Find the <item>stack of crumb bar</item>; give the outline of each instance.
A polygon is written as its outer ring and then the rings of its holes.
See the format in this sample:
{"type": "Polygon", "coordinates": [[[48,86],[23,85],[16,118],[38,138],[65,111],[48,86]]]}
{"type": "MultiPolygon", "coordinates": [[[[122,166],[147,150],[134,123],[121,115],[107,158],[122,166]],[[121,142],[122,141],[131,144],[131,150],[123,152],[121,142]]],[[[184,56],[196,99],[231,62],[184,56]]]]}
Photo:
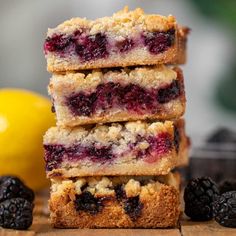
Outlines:
{"type": "Polygon", "coordinates": [[[47,176],[51,181],[51,191],[49,204],[52,226],[60,228],[160,228],[176,226],[180,213],[180,177],[178,173],[171,171],[177,167],[186,165],[188,161],[188,153],[189,145],[185,130],[183,115],[185,111],[185,95],[183,74],[180,68],[172,65],[184,64],[186,59],[186,45],[188,30],[178,25],[173,16],[147,15],[140,8],[130,12],[127,7],[110,17],[100,18],[92,21],[84,18],[75,18],[65,22],[53,29],[49,29],[44,46],[48,71],[53,74],[48,87],[57,119],[57,127],[50,128],[44,136],[44,145],[47,176]]]}

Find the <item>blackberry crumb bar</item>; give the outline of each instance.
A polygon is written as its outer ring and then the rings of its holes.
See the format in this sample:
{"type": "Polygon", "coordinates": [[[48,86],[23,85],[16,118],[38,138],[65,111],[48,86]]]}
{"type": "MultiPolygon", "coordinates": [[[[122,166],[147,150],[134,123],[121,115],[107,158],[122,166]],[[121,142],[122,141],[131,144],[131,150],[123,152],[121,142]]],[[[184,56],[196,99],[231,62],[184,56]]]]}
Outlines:
{"type": "Polygon", "coordinates": [[[50,215],[52,226],[59,228],[163,228],[176,226],[180,215],[180,204],[179,189],[180,179],[178,174],[169,173],[167,176],[131,176],[109,177],[97,177],[75,178],[72,180],[52,180],[51,194],[49,203],[50,209],[50,215]]]}
{"type": "Polygon", "coordinates": [[[187,32],[177,25],[175,18],[173,16],[147,15],[139,8],[133,11],[129,11],[127,7],[122,11],[118,12],[111,17],[100,18],[93,21],[82,18],[74,18],[59,25],[56,28],[48,30],[47,37],[44,46],[44,50],[47,61],[47,65],[48,71],[53,72],[88,69],[112,67],[124,67],[138,65],[147,65],[173,63],[181,64],[185,62],[185,48],[187,32]]]}
{"type": "Polygon", "coordinates": [[[123,69],[94,71],[87,74],[83,73],[78,73],[54,74],[50,80],[49,93],[51,95],[57,118],[57,125],[62,126],[71,126],[87,124],[101,123],[123,121],[151,119],[166,120],[181,117],[185,110],[185,97],[183,77],[182,72],[180,68],[171,68],[161,65],[162,66],[139,67],[132,69],[127,68],[123,69]]]}
{"type": "Polygon", "coordinates": [[[94,127],[77,127],[73,128],[54,127],[49,129],[44,137],[45,158],[47,175],[50,178],[58,177],[65,178],[84,176],[119,175],[161,175],[168,174],[170,170],[177,166],[185,163],[188,152],[188,144],[184,129],[184,120],[177,121],[155,122],[151,123],[138,121],[136,122],[129,122],[122,124],[116,123],[105,125],[97,125],[94,127]]]}

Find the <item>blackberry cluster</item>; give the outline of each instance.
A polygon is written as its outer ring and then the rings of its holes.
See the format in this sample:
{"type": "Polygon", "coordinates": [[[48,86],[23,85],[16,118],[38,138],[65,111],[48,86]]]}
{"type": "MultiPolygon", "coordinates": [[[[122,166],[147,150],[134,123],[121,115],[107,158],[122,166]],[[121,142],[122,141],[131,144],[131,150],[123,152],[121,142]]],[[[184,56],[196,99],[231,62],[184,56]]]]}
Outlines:
{"type": "Polygon", "coordinates": [[[5,228],[9,228],[21,230],[26,229],[30,227],[32,223],[32,210],[33,208],[32,203],[22,198],[14,198],[12,199],[6,200],[0,204],[0,226],[5,228]]]}
{"type": "Polygon", "coordinates": [[[31,226],[33,218],[32,214],[33,208],[34,192],[23,183],[19,178],[12,176],[2,176],[0,179],[0,226],[6,228],[17,229],[21,230],[29,228],[31,226]]]}
{"type": "Polygon", "coordinates": [[[34,198],[34,193],[31,189],[24,185],[24,184],[19,178],[15,177],[4,176],[6,177],[2,177],[2,183],[0,179],[1,186],[0,184],[0,202],[1,202],[8,199],[17,198],[17,197],[25,199],[29,201],[29,202],[33,202],[34,198]]]}
{"type": "Polygon", "coordinates": [[[221,225],[225,227],[229,227],[236,228],[236,191],[228,191],[230,192],[223,193],[213,204],[213,212],[215,220],[221,225]]]}
{"type": "Polygon", "coordinates": [[[212,205],[213,202],[219,194],[219,191],[216,185],[210,178],[206,177],[201,177],[203,178],[199,178],[191,180],[188,184],[185,189],[184,195],[185,207],[185,214],[191,218],[192,220],[199,221],[204,221],[209,220],[213,218],[213,214],[212,205]]]}

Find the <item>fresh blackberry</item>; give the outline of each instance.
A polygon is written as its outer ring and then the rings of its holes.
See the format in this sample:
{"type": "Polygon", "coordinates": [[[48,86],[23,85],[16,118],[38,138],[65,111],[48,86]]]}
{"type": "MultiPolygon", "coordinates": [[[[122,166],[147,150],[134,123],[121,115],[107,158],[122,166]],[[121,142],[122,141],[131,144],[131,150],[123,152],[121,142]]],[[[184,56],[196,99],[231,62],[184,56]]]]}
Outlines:
{"type": "Polygon", "coordinates": [[[219,187],[220,193],[222,194],[226,192],[232,191],[236,191],[236,180],[226,180],[222,182],[219,187]]]}
{"type": "Polygon", "coordinates": [[[223,193],[222,195],[218,197],[216,201],[214,201],[213,206],[213,214],[216,221],[217,222],[222,226],[236,228],[236,191],[231,191],[229,192],[223,193]]]}
{"type": "Polygon", "coordinates": [[[34,198],[34,193],[31,189],[24,185],[24,184],[19,178],[12,176],[2,176],[0,180],[0,202],[13,198],[23,198],[31,202],[33,202],[34,198]]]}
{"type": "Polygon", "coordinates": [[[187,185],[184,192],[185,210],[185,214],[191,218],[192,220],[201,221],[209,220],[213,218],[212,205],[213,202],[219,194],[219,191],[215,183],[208,177],[201,177],[203,178],[199,178],[191,180],[187,185]]]}
{"type": "Polygon", "coordinates": [[[13,198],[0,203],[0,226],[4,228],[18,229],[21,230],[27,229],[31,226],[33,218],[32,214],[33,208],[33,207],[32,203],[31,203],[25,199],[21,198],[13,198]]]}

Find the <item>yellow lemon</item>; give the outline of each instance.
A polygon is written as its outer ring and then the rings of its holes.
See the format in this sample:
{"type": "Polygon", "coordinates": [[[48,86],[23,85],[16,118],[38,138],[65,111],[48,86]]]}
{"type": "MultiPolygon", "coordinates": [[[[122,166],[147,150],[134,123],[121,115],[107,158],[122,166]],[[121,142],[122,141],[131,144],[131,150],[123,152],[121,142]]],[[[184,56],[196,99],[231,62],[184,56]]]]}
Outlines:
{"type": "Polygon", "coordinates": [[[47,185],[47,181],[45,177],[45,166],[43,158],[43,136],[46,130],[51,126],[55,125],[55,119],[50,109],[51,105],[50,101],[46,98],[36,93],[29,91],[17,89],[12,89],[0,89],[0,175],[11,174],[16,175],[24,180],[27,185],[37,191],[47,185]]]}

